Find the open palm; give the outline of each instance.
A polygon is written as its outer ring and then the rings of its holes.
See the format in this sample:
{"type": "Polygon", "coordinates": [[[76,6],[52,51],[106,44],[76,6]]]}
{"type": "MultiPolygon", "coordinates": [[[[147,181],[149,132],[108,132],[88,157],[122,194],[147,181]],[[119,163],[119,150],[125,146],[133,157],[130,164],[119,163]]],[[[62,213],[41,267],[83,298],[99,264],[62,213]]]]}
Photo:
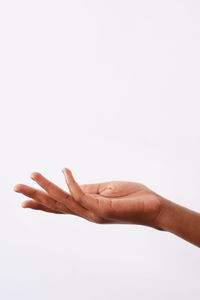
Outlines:
{"type": "Polygon", "coordinates": [[[21,206],[54,213],[71,214],[81,217],[93,222],[101,224],[112,223],[124,223],[145,225],[157,228],[156,223],[156,219],[159,213],[160,207],[160,196],[142,184],[122,181],[113,181],[91,184],[78,185],[69,169],[65,168],[63,171],[70,194],[68,193],[51,182],[39,173],[32,173],[31,178],[37,182],[44,190],[39,190],[26,185],[21,184],[15,185],[15,191],[23,194],[32,199],[24,202],[21,206]]]}

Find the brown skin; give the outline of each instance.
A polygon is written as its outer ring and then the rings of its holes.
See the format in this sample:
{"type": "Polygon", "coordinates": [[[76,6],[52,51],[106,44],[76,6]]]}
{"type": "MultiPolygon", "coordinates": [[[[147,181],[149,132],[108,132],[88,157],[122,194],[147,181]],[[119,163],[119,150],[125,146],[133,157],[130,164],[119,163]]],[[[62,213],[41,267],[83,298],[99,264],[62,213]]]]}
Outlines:
{"type": "Polygon", "coordinates": [[[154,192],[142,184],[122,181],[113,181],[94,184],[90,184],[78,185],[69,169],[64,168],[63,171],[70,194],[51,182],[42,175],[36,172],[31,174],[31,178],[41,186],[44,190],[40,190],[21,184],[14,186],[15,191],[23,194],[31,199],[23,202],[21,207],[59,214],[72,214],[86,219],[92,222],[100,224],[137,224],[149,226],[159,230],[169,231],[198,246],[200,245],[200,214],[187,209],[164,198],[154,192]]]}

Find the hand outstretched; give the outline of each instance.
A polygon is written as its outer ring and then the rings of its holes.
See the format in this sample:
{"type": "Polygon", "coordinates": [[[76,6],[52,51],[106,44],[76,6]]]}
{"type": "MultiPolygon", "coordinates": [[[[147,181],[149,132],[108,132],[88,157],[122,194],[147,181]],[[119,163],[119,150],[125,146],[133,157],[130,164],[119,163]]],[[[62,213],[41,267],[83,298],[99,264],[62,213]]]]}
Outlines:
{"type": "Polygon", "coordinates": [[[114,223],[119,224],[136,224],[145,225],[160,229],[156,221],[159,214],[162,197],[157,194],[142,184],[122,181],[113,181],[94,184],[90,184],[78,185],[69,169],[65,168],[63,171],[70,194],[64,191],[41,175],[40,173],[32,173],[31,178],[37,182],[45,191],[40,190],[21,184],[15,186],[15,191],[23,194],[33,199],[23,202],[22,206],[30,208],[54,213],[69,214],[73,214],[99,224],[114,223]]]}

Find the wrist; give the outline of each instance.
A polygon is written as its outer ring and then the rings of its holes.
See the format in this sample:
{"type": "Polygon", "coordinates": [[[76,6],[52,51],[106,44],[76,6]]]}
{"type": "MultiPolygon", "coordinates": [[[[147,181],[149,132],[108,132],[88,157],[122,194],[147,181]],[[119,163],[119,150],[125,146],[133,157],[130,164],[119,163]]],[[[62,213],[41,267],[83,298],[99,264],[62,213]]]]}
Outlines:
{"type": "Polygon", "coordinates": [[[175,223],[176,215],[176,210],[178,206],[178,205],[169,200],[159,196],[160,200],[160,207],[159,212],[155,220],[155,222],[157,229],[165,231],[171,231],[171,226],[172,228],[174,221],[175,223]]]}

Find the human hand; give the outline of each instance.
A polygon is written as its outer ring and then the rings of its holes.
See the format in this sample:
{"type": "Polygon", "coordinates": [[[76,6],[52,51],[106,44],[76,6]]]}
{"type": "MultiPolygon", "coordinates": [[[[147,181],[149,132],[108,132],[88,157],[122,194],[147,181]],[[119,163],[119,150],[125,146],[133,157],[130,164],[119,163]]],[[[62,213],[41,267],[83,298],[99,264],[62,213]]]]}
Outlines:
{"type": "Polygon", "coordinates": [[[32,173],[31,178],[39,184],[44,190],[40,190],[21,184],[16,185],[14,190],[27,196],[33,199],[22,202],[22,207],[40,210],[48,212],[64,214],[72,214],[86,219],[93,222],[101,224],[111,223],[122,224],[136,224],[145,225],[160,229],[156,222],[157,217],[159,214],[162,197],[160,196],[142,184],[122,181],[112,181],[100,183],[79,185],[75,180],[70,170],[66,168],[63,171],[70,194],[66,192],[48,180],[38,172],[32,173]]]}

